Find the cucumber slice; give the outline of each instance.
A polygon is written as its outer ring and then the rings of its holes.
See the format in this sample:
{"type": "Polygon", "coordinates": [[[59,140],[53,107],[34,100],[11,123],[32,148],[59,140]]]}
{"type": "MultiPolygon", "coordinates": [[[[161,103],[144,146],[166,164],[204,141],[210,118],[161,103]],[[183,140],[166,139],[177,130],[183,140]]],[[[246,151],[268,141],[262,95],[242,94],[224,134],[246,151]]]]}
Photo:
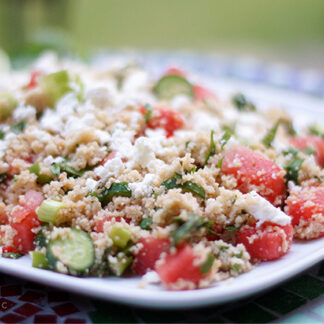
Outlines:
{"type": "Polygon", "coordinates": [[[0,121],[4,121],[6,118],[10,117],[13,111],[16,107],[18,105],[18,101],[10,94],[8,93],[4,93],[0,95],[0,121]]]}
{"type": "Polygon", "coordinates": [[[71,271],[83,271],[89,269],[93,265],[95,258],[95,252],[93,242],[89,235],[84,231],[73,228],[71,228],[69,234],[57,238],[50,241],[47,248],[47,258],[52,269],[56,269],[56,262],[59,261],[63,263],[71,271]]]}
{"type": "Polygon", "coordinates": [[[194,95],[193,91],[193,87],[190,82],[189,82],[184,78],[178,75],[167,75],[163,77],[157,82],[157,83],[154,88],[155,93],[159,99],[167,99],[167,100],[171,99],[175,96],[181,94],[189,96],[192,99],[194,95]]]}
{"type": "Polygon", "coordinates": [[[68,92],[72,91],[72,89],[70,85],[70,78],[68,73],[66,70],[62,70],[57,72],[42,76],[39,81],[40,86],[44,92],[47,96],[48,103],[50,107],[54,107],[55,104],[62,96],[68,92]]]}

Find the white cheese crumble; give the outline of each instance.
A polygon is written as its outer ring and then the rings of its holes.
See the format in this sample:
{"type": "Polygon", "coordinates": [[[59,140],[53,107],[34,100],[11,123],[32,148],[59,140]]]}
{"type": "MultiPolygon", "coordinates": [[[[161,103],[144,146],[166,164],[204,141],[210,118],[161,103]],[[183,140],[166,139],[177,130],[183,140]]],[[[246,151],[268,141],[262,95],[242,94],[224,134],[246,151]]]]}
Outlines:
{"type": "Polygon", "coordinates": [[[27,105],[29,106],[19,105],[13,112],[13,117],[16,122],[20,122],[21,121],[30,119],[35,117],[36,115],[36,110],[34,107],[27,105]]]}
{"type": "Polygon", "coordinates": [[[243,209],[249,213],[254,216],[257,221],[257,226],[261,225],[265,222],[269,222],[277,224],[283,226],[287,225],[291,223],[291,218],[283,212],[282,212],[280,208],[275,207],[269,202],[264,198],[254,191],[251,192],[243,195],[235,201],[234,210],[243,209]]]}
{"type": "Polygon", "coordinates": [[[85,186],[86,184],[86,186],[89,190],[90,191],[94,191],[96,188],[98,182],[90,178],[89,177],[86,181],[85,186]]]}
{"type": "Polygon", "coordinates": [[[50,155],[48,156],[43,160],[43,164],[45,167],[49,167],[53,164],[56,163],[60,163],[64,161],[64,158],[62,157],[58,157],[54,158],[52,157],[54,156],[50,155]]]}
{"type": "Polygon", "coordinates": [[[132,196],[135,198],[138,198],[144,196],[148,196],[152,194],[153,192],[153,187],[156,176],[153,174],[147,173],[149,174],[146,174],[143,180],[144,181],[139,182],[129,183],[129,188],[130,188],[132,192],[132,196]]]}
{"type": "Polygon", "coordinates": [[[106,179],[109,177],[113,176],[116,178],[121,175],[124,171],[124,165],[120,158],[115,157],[115,158],[109,160],[102,166],[98,166],[98,167],[94,169],[95,174],[102,179],[106,179]]]}
{"type": "Polygon", "coordinates": [[[149,284],[155,284],[160,283],[161,280],[160,279],[159,274],[158,276],[157,272],[153,271],[150,271],[148,272],[142,276],[142,279],[149,284]]]}

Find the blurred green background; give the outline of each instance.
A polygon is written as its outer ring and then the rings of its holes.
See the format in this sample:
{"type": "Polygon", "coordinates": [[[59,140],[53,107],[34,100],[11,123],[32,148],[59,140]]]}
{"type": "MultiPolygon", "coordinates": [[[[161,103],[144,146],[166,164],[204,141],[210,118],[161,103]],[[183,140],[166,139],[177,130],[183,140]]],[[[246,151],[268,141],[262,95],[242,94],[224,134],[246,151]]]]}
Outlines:
{"type": "Polygon", "coordinates": [[[324,0],[319,0],[0,0],[0,46],[14,58],[35,54],[46,48],[50,48],[85,55],[99,49],[148,49],[209,51],[238,56],[243,55],[278,60],[305,67],[309,67],[324,71],[324,0]]]}

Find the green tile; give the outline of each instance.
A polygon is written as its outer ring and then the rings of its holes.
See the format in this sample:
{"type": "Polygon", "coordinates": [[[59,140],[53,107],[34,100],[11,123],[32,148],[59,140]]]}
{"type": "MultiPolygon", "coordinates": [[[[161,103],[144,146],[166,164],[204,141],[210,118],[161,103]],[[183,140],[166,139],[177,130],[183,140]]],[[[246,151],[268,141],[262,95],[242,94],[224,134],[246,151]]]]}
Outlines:
{"type": "Polygon", "coordinates": [[[282,321],[278,322],[279,323],[283,323],[306,324],[322,324],[321,321],[319,321],[305,314],[296,314],[289,317],[282,321]]]}
{"type": "Polygon", "coordinates": [[[324,318],[324,304],[323,304],[321,305],[320,305],[312,309],[311,310],[311,311],[324,318]]]}
{"type": "Polygon", "coordinates": [[[257,305],[250,303],[251,304],[246,304],[236,308],[234,308],[230,310],[223,313],[222,315],[226,318],[235,323],[267,323],[276,319],[277,318],[273,315],[267,312],[257,305]]]}
{"type": "Polygon", "coordinates": [[[294,292],[299,294],[304,297],[311,299],[318,297],[324,293],[324,282],[308,275],[303,275],[303,276],[296,278],[296,279],[285,284],[283,287],[288,289],[294,292]]]}
{"type": "Polygon", "coordinates": [[[256,302],[265,307],[277,312],[281,314],[286,314],[291,311],[297,308],[306,303],[306,299],[305,299],[294,294],[280,288],[275,290],[274,290],[263,296],[262,296],[255,300],[256,302]]]}

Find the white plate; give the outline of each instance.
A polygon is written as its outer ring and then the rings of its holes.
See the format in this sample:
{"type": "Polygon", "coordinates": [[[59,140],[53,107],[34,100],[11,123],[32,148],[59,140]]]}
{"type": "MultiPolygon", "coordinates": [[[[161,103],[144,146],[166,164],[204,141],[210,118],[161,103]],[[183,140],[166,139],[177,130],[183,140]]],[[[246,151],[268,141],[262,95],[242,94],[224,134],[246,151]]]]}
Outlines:
{"type": "MultiPolygon", "coordinates": [[[[138,287],[139,278],[77,278],[31,267],[31,261],[28,256],[15,260],[0,258],[0,271],[32,281],[77,293],[118,302],[145,307],[164,308],[196,307],[206,305],[223,303],[250,295],[278,284],[297,274],[318,262],[324,259],[324,239],[294,243],[289,253],[277,261],[262,263],[253,270],[234,279],[216,283],[210,288],[188,291],[166,291],[158,285],[149,285],[144,289],[138,287]]],[[[301,94],[259,85],[219,78],[212,80],[206,76],[200,80],[216,92],[229,93],[239,90],[247,94],[256,101],[266,106],[274,104],[281,107],[285,107],[294,117],[298,117],[298,123],[302,124],[306,121],[316,120],[324,122],[324,100],[319,99],[301,94]]]]}

